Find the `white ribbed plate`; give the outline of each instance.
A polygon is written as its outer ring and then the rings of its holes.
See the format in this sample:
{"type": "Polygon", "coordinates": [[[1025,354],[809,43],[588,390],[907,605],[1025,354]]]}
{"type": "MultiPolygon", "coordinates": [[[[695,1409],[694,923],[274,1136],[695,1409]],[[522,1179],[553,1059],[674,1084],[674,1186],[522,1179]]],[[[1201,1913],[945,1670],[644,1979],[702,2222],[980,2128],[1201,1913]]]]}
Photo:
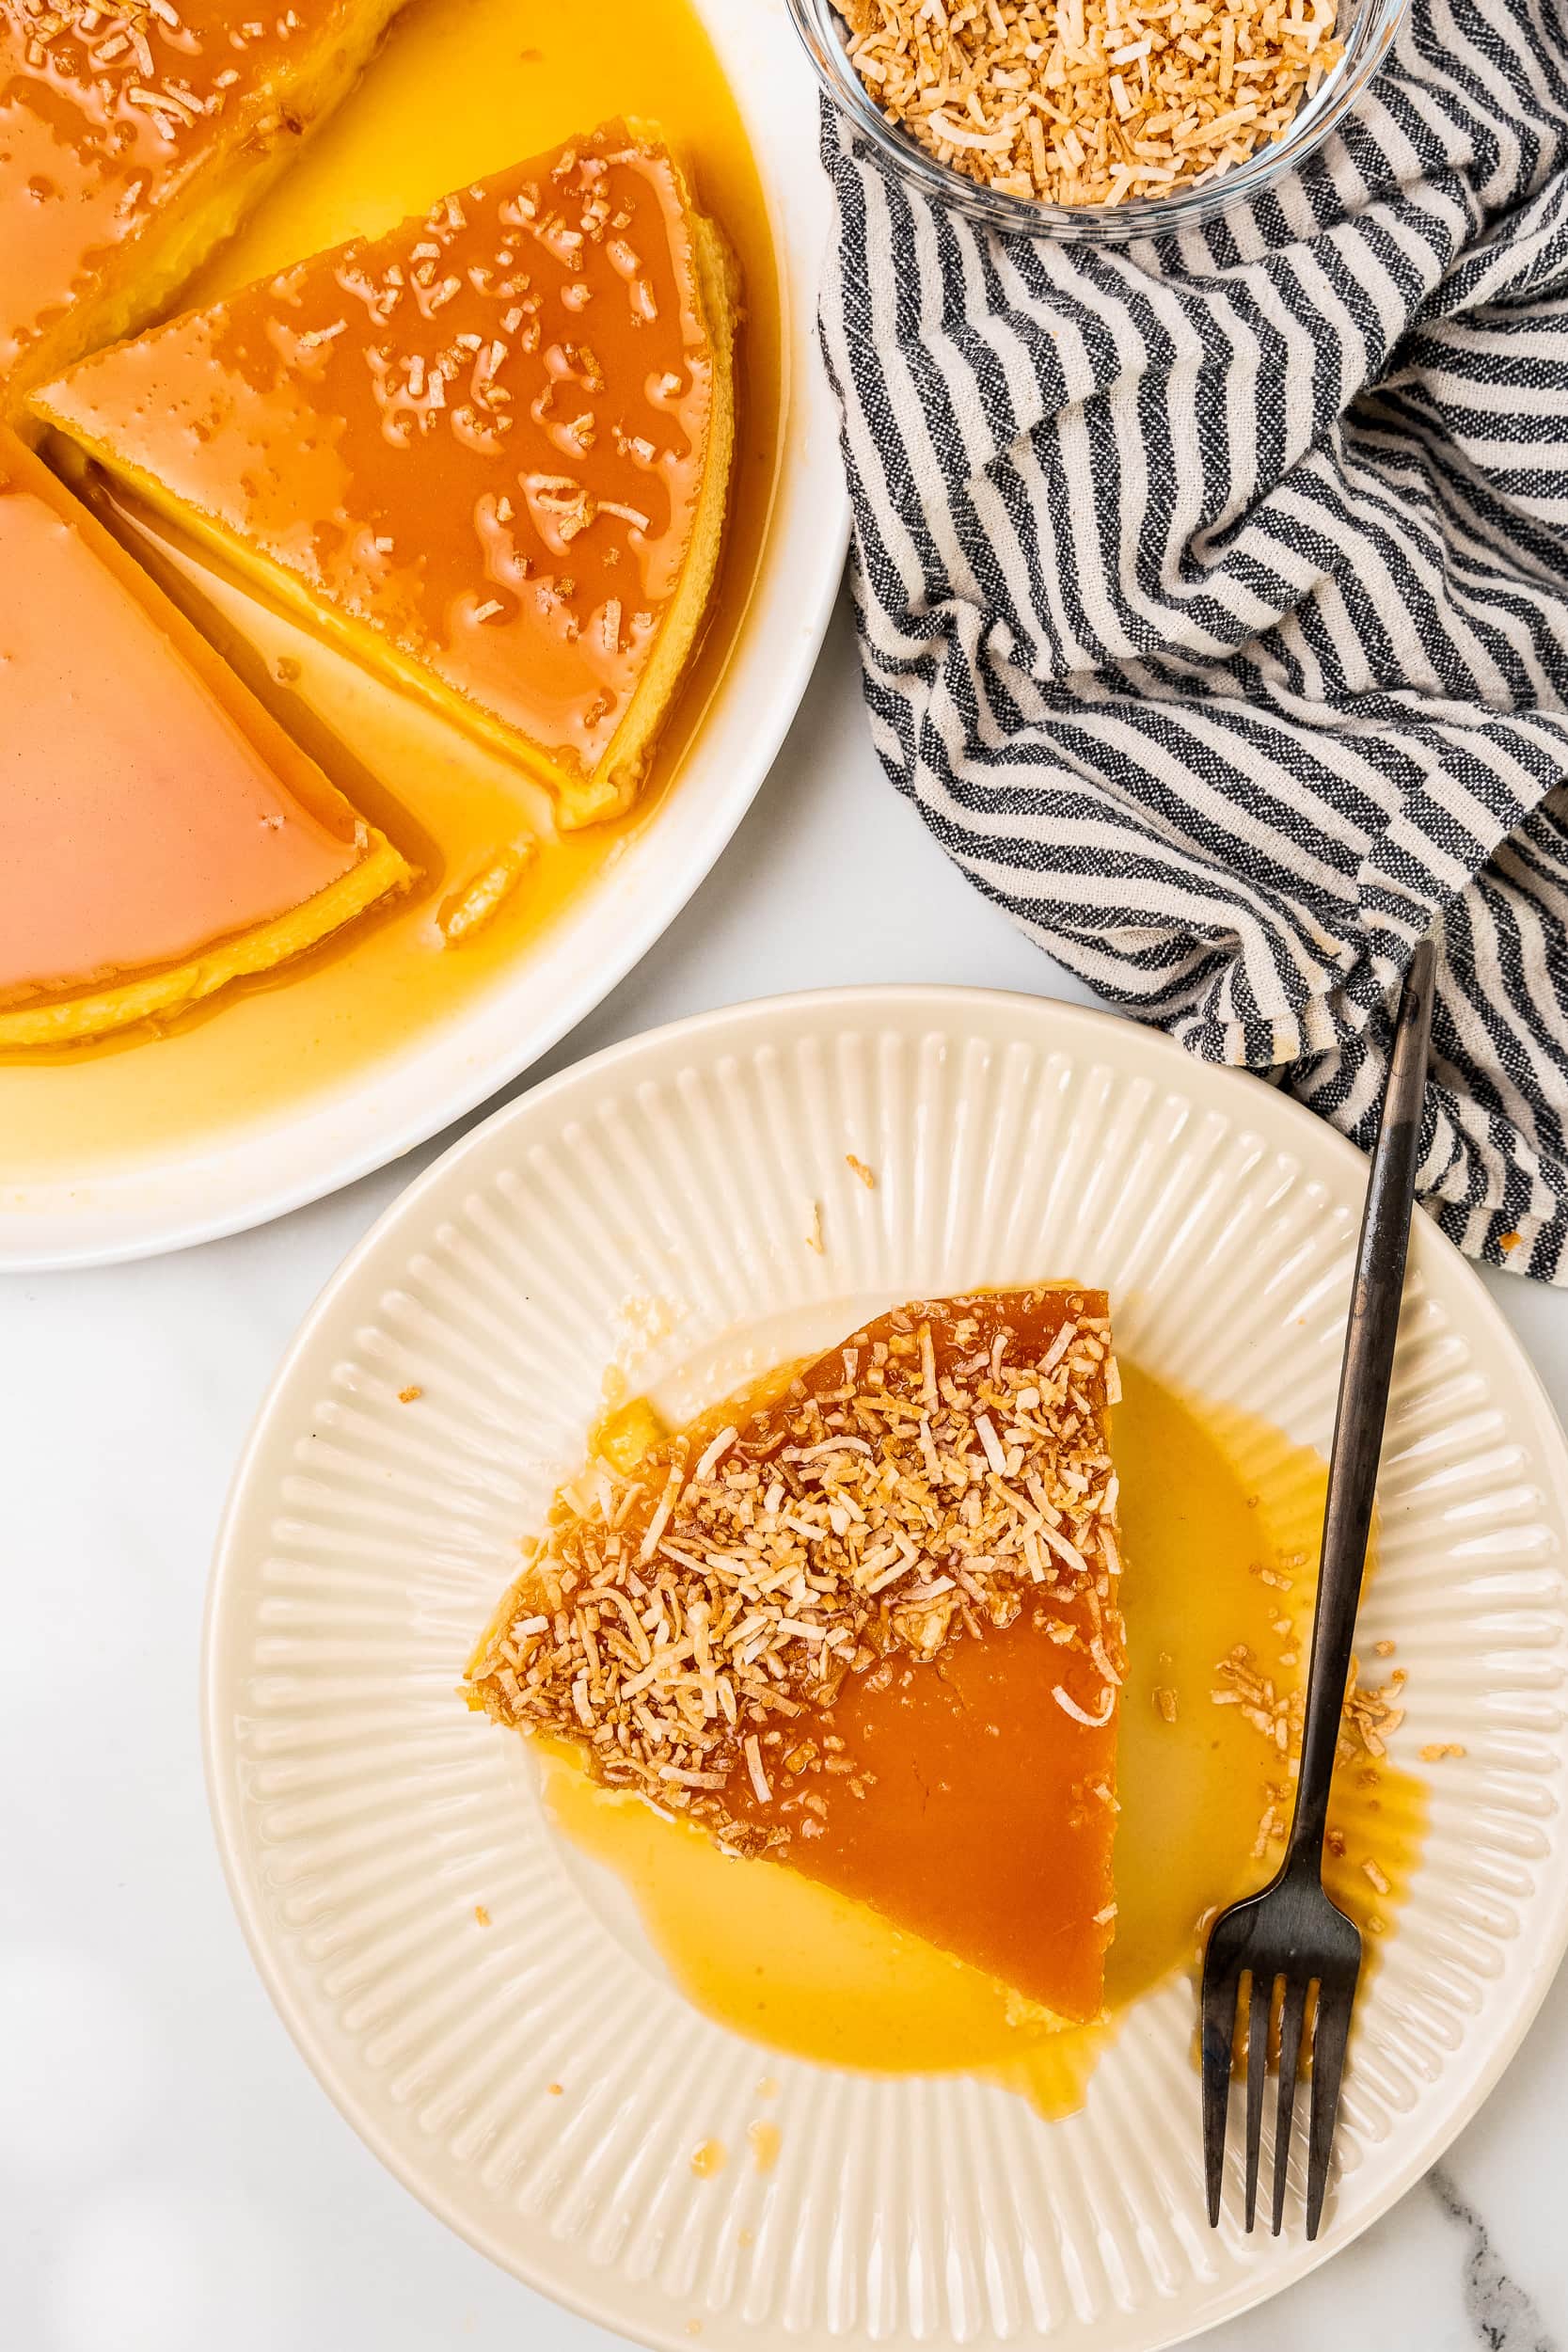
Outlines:
{"type": "MultiPolygon", "coordinates": [[[[780,297],[781,453],[759,567],[732,653],[668,796],[581,895],[448,1016],[326,1086],[302,1072],[302,1093],[148,1152],[133,1120],[106,1124],[90,1162],[22,1183],[0,1155],[0,1270],[93,1264],[181,1248],[262,1223],[398,1158],[490,1098],[586,1017],[666,930],[718,859],[765,781],[813,675],[840,580],[849,527],[835,404],[816,350],[816,290],[831,214],[826,182],[817,166],[816,85],[781,0],[693,0],[742,117],[767,199],[780,297]]],[[[0,1143],[10,1119],[33,1126],[35,1079],[51,1092],[70,1073],[0,1068],[0,1143]]],[[[129,1049],[155,1057],[156,1042],[129,1049]]]]}
{"type": "Polygon", "coordinates": [[[206,1649],[206,1719],[214,1815],[239,1907],[267,1984],[311,2065],[367,2140],[428,2204],[501,2265],[602,2322],[678,2352],[696,2320],[721,2344],[1018,2343],[1148,2352],[1259,2299],[1363,2227],[1429,2164],[1490,2086],[1523,2031],[1568,1939],[1568,1851],[1562,1839],[1565,1445],[1528,1364],[1466,1265],[1420,1217],[1383,1475],[1381,1565],[1365,1634],[1395,1636],[1411,1677],[1401,1754],[1439,1737],[1469,1750],[1432,1775],[1431,1832],[1413,1893],[1366,1995],[1340,2133],[1342,2173],[1322,2247],[1243,2235],[1204,2225],[1188,1991],[1171,1985],[1138,2007],[1098,2069],[1083,2113],[1058,2124],[975,2079],[877,2079],[768,2056],[697,2015],[671,1985],[618,1889],[562,1843],[543,1816],[527,1749],[462,1708],[456,1678],[559,1475],[575,1464],[612,1358],[679,1413],[903,1296],[1064,1273],[1111,1290],[1121,1350],[1156,1373],[1326,1446],[1364,1166],[1311,1116],[1258,1083],[1195,1065],[1158,1035],[1049,1002],[940,990],[879,990],[748,1006],[631,1042],[546,1084],[469,1136],[403,1197],[319,1301],[283,1367],[245,1458],[219,1548],[206,1649]],[[779,2165],[695,2178],[689,2154],[706,2137],[742,2152],[760,2072],[778,2077],[779,2165]],[[844,1165],[850,1152],[878,1171],[871,1192],[844,1165]],[[804,1246],[816,1200],[826,1250],[804,1246]]]}

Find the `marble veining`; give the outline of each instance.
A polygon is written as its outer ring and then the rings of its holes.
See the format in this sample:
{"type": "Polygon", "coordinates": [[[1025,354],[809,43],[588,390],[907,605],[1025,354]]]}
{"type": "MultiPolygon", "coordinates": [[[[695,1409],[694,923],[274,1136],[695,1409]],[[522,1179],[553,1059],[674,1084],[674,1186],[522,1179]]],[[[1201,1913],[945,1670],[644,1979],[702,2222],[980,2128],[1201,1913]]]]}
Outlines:
{"type": "Polygon", "coordinates": [[[1465,2233],[1468,2240],[1463,2265],[1463,2290],[1465,2313],[1478,2344],[1490,2352],[1560,2352],[1561,2338],[1548,2329],[1529,2295],[1504,2269],[1493,2249],[1485,2220],[1462,2195],[1446,2167],[1438,2166],[1427,2177],[1426,2185],[1443,2212],[1465,2233]]]}

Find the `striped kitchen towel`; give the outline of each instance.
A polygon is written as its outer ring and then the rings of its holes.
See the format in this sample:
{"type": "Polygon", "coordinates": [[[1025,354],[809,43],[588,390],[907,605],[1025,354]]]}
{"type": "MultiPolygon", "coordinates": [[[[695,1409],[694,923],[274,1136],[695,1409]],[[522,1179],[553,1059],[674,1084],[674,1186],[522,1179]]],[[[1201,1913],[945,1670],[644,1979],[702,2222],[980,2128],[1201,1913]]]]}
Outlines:
{"type": "Polygon", "coordinates": [[[1534,0],[1416,0],[1413,18],[1370,96],[1296,177],[1207,229],[1117,250],[995,235],[924,199],[828,112],[823,134],[838,223],[822,310],[825,354],[843,408],[865,693],[879,757],[949,853],[1022,928],[1097,991],[1209,1058],[1271,1073],[1363,1144],[1370,1143],[1398,978],[1417,935],[1435,923],[1443,949],[1421,1190],[1442,1227],[1469,1254],[1568,1281],[1568,21],[1534,0]]]}

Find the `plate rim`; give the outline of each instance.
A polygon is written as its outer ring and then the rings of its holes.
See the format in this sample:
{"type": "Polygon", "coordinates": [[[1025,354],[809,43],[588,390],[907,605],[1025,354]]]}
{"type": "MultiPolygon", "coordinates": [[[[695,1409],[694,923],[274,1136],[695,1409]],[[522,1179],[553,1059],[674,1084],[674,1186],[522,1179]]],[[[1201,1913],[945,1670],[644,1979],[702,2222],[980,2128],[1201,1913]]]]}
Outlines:
{"type": "MultiPolygon", "coordinates": [[[[243,1836],[230,1724],[219,1721],[218,1654],[226,1610],[238,1570],[236,1542],[246,1486],[289,1394],[295,1369],[335,1305],[372,1257],[498,1128],[532,1116],[559,1094],[677,1039],[697,1041],[731,1024],[768,1021],[833,1007],[874,1020],[877,1011],[928,1008],[934,1022],[1019,1011],[1091,1035],[1131,1035],[1171,1072],[1263,1087],[1249,1072],[1197,1060],[1168,1034],[1110,1011],[1025,992],[918,982],[832,986],[759,997],[677,1019],[604,1047],[499,1107],[460,1137],[384,1209],[316,1295],[283,1354],[241,1448],[220,1517],[206,1588],[200,1640],[200,1715],[203,1770],[214,1843],[242,1932],[267,1995],[301,2058],[341,2116],[406,2192],[474,2250],[546,2300],[653,2352],[684,2352],[689,2341],[676,2323],[663,2327],[652,2312],[628,2339],[623,2312],[610,2302],[549,2280],[546,2241],[537,2261],[529,2244],[502,2246],[437,2189],[410,2179],[400,2151],[336,2074],[323,2027],[294,1988],[262,1927],[252,1878],[242,1869],[243,1836]]],[[[1539,1936],[1506,2026],[1457,2108],[1419,2139],[1354,2217],[1311,2245],[1301,2239],[1273,2270],[1240,2278],[1217,2306],[1158,2339],[1164,2352],[1273,2299],[1358,2240],[1437,2163],[1488,2099],[1517,2054],[1568,1951],[1568,1877],[1566,1872],[1544,1933],[1539,1936]]],[[[1474,1266],[1428,1216],[1421,1228],[1479,1316],[1519,1371],[1551,1444],[1541,1468],[1560,1512],[1568,1519],[1568,1433],[1536,1365],[1474,1266]]],[[[1356,1146],[1293,1097],[1262,1089],[1287,1131],[1307,1136],[1344,1166],[1368,1164],[1356,1146]]],[[[1049,2342],[1026,2328],[1018,2341],[1049,2342]]]]}
{"type": "MultiPolygon", "coordinates": [[[[607,931],[603,954],[536,1019],[522,1001],[515,1041],[475,1057],[463,1041],[478,1008],[526,993],[526,967],[520,964],[462,1012],[440,1039],[452,1073],[447,1088],[418,1087],[422,1105],[386,1117],[368,1142],[324,1140],[309,1168],[247,1191],[241,1178],[232,1200],[204,1214],[181,1194],[168,1208],[155,1199],[160,1183],[191,1164],[176,1138],[158,1159],[78,1181],[63,1173],[21,1188],[0,1206],[0,1273],[40,1273],[137,1262],[252,1231],[361,1181],[464,1120],[537,1064],[604,1002],[680,917],[730,843],[769,777],[816,671],[843,577],[852,516],[837,452],[836,413],[815,334],[816,276],[829,221],[829,198],[816,158],[814,83],[791,26],[761,0],[747,0],[747,13],[768,36],[755,71],[738,74],[726,44],[726,0],[689,0],[712,44],[747,130],[764,198],[779,287],[784,410],[780,462],[762,546],[772,545],[792,448],[799,475],[793,496],[809,503],[816,520],[808,538],[818,548],[808,585],[790,595],[794,628],[774,647],[774,684],[758,723],[747,723],[755,752],[715,796],[703,822],[689,827],[677,868],[641,905],[635,897],[607,931]],[[146,1185],[155,1195],[147,1208],[121,1205],[112,1187],[146,1185]],[[778,156],[785,145],[798,149],[802,179],[786,185],[778,156]],[[111,1195],[104,1210],[70,1205],[100,1186],[111,1195]],[[81,1216],[81,1236],[57,1232],[63,1218],[81,1216]],[[777,71],[786,85],[784,97],[762,93],[777,71]],[[37,1243],[27,1240],[29,1223],[43,1229],[37,1243]]],[[[284,1102],[263,1124],[232,1138],[200,1139],[194,1166],[233,1154],[241,1165],[292,1123],[301,1106],[284,1102]]],[[[330,1083],[306,1114],[324,1119],[351,1105],[356,1089],[398,1083],[395,1054],[330,1083]]],[[[750,612],[742,620],[732,662],[756,623],[750,612]]],[[[668,808],[655,812],[654,828],[670,823],[668,808]]],[[[580,903],[586,914],[603,876],[580,903]]]]}

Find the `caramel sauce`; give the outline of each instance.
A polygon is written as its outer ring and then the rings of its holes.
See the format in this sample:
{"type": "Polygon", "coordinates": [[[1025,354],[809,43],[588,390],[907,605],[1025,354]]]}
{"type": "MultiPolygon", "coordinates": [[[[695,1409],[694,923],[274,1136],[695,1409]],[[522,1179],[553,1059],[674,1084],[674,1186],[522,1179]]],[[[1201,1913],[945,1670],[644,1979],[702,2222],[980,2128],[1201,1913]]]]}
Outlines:
{"type": "MultiPolygon", "coordinates": [[[[1303,1672],[1326,1469],[1321,1458],[1252,1417],[1186,1399],[1126,1363],[1112,1437],[1119,1478],[1129,1670],[1120,1707],[1115,1872],[1117,1916],[1105,1964],[1105,2020],[1060,2032],[1011,1982],[890,1921],[887,1912],[769,1860],[736,1864],[690,1824],[662,1819],[639,1800],[597,1788],[564,1751],[542,1751],[547,1808],[562,1834],[626,1883],[650,1940],[684,1994],[707,2014],[755,2041],[815,2062],[892,2073],[974,2072],[1007,2085],[1051,2116],[1075,2109],[1123,2014],[1147,1992],[1195,1970],[1205,1915],[1262,1882],[1277,1862],[1279,1846],[1255,1851],[1280,1776],[1276,1756],[1236,1708],[1212,1705],[1216,1663],[1243,1643],[1283,1691],[1303,1672]],[[1289,1596],[1255,1573],[1261,1566],[1291,1581],[1289,1596]],[[1175,1694],[1175,1722],[1162,1713],[1159,1693],[1175,1694]]],[[[1342,1851],[1328,1858],[1329,1888],[1363,1929],[1369,1970],[1412,1882],[1425,1828],[1425,1791],[1415,1776],[1386,1763],[1340,1768],[1330,1821],[1342,1851]],[[1388,1888],[1377,1893],[1363,1866],[1370,1861],[1388,1888]]],[[[1027,1677],[1016,1692],[1000,1681],[989,1701],[995,1717],[1034,1708],[1039,1694],[1027,1677]]],[[[921,1877],[923,1813],[912,1804],[899,1836],[912,1881],[921,1877]]],[[[1021,1871],[1013,1897],[1022,1912],[1048,1910],[1050,1891],[1021,1871]]]]}
{"type": "Polygon", "coordinates": [[[233,0],[166,0],[160,8],[118,6],[114,0],[0,0],[0,386],[75,303],[100,297],[120,270],[135,266],[135,245],[205,172],[248,139],[263,141],[281,128],[281,113],[299,76],[315,72],[319,53],[331,53],[356,11],[342,0],[294,0],[292,7],[258,3],[253,13],[233,0]]]}
{"type": "Polygon", "coordinates": [[[389,836],[420,872],[408,896],[265,981],[242,981],[154,1036],[145,1027],[96,1046],[0,1061],[0,1108],[9,1184],[87,1183],[128,1161],[217,1147],[283,1104],[299,1106],[421,1034],[437,1032],[508,977],[585,892],[606,883],[645,825],[681,819],[665,802],[728,663],[756,576],[779,459],[782,389],[776,281],[764,199],[736,104],[688,0],[566,0],[520,23],[514,0],[411,0],[356,92],[295,160],[244,230],[182,298],[200,304],[356,235],[376,235],[444,193],[616,113],[657,119],[692,167],[697,201],[719,220],[738,256],[747,310],[739,349],[738,441],[723,564],[712,616],[637,806],[627,817],[568,834],[556,828],[549,793],[331,646],[122,501],[110,511],[118,530],[356,808],[389,836]],[[491,916],[449,943],[439,916],[526,841],[491,916]]]}
{"type": "MultiPolygon", "coordinates": [[[[1092,1729],[1064,1714],[1053,1694],[1064,1680],[1064,1655],[1042,1633],[1043,1611],[1027,1607],[1011,1628],[956,1644],[936,1667],[905,1663],[883,1690],[856,1679],[822,1719],[873,1778],[861,1802],[832,1781],[820,1788],[828,1807],[821,1839],[789,1851],[789,1867],[847,1894],[982,1969],[1061,2019],[1094,2017],[1101,2006],[1103,1962],[1113,1931],[1112,1809],[1116,1764],[1116,1719],[1092,1729]]],[[[1081,1605],[1052,1601],[1052,1615],[1078,1620],[1081,1605]]]]}
{"type": "Polygon", "coordinates": [[[595,1771],[623,1787],[637,1778],[661,1810],[689,1814],[736,1852],[775,1858],[990,1973],[1057,2021],[1098,2018],[1112,1920],[1117,1693],[1124,1664],[1113,1473],[1105,1440],[1109,1327],[1103,1292],[1043,1285],[912,1303],[878,1316],[817,1357],[774,1374],[673,1435],[629,1409],[600,1429],[596,1448],[628,1481],[623,1502],[594,1465],[557,1499],[546,1541],[503,1600],[469,1667],[468,1700],[504,1725],[597,1743],[595,1771]],[[675,1625],[696,1624],[714,1681],[702,1704],[634,1651],[622,1630],[665,1562],[683,1564],[675,1625]],[[544,1629],[579,1589],[618,1601],[582,1609],[580,1640],[544,1629]],[[750,1566],[710,1579],[714,1556],[750,1566]]]}
{"type": "Polygon", "coordinates": [[[0,428],[0,704],[6,725],[0,770],[0,1007],[90,984],[98,977],[179,962],[215,942],[298,906],[356,866],[362,852],[354,817],[309,760],[241,689],[198,636],[26,452],[0,428]]]}
{"type": "Polygon", "coordinates": [[[682,647],[666,638],[696,628],[721,528],[733,404],[727,266],[689,214],[679,168],[649,137],[585,124],[570,145],[462,185],[383,236],[336,247],[81,364],[39,396],[41,413],[198,518],[202,527],[319,606],[325,621],[395,659],[408,682],[444,699],[458,723],[481,723],[550,779],[588,781],[615,752],[610,775],[573,811],[580,822],[622,806],[641,775],[649,727],[633,707],[657,670],[676,677],[682,647]]]}
{"type": "MultiPolygon", "coordinates": [[[[763,1805],[740,1766],[723,1800],[733,1818],[761,1830],[788,1829],[790,1866],[928,1936],[1064,2019],[1098,2015],[1113,1901],[1111,1857],[1117,1760],[1115,1699],[1097,1723],[1069,1713],[1056,1695],[1061,1691],[1086,1715],[1100,1714],[1109,1692],[1088,1644],[1121,1661],[1117,1597],[1085,1590],[1048,1555],[1052,1582],[1028,1595],[1010,1626],[986,1627],[982,1639],[953,1630],[933,1663],[899,1652],[876,1672],[848,1674],[834,1702],[793,1728],[817,1741],[836,1736],[856,1776],[769,1765],[775,1786],[763,1805]]],[[[966,1297],[924,1308],[937,1382],[1006,1332],[1009,1362],[1024,1368],[1049,1359],[1053,1341],[1073,1311],[1104,1320],[1104,1294],[1048,1288],[966,1297]]],[[[836,1348],[798,1372],[791,1391],[828,1397],[845,1389],[844,1353],[836,1348]]],[[[864,1327],[871,1343],[891,1336],[890,1318],[864,1327]]],[[[760,1432],[785,1432],[784,1416],[764,1413],[760,1432]]]]}

